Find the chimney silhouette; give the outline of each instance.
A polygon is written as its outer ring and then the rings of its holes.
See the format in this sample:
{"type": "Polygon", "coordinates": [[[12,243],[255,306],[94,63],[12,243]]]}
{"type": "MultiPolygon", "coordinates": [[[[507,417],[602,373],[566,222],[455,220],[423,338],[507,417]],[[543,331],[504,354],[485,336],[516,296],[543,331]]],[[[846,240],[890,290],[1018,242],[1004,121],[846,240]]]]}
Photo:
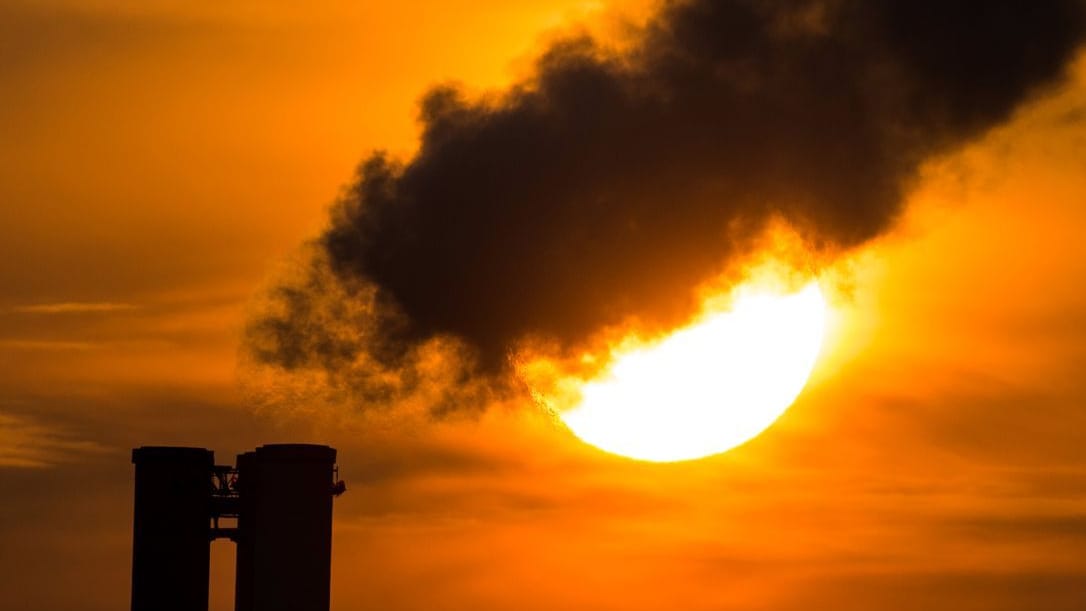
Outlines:
{"type": "Polygon", "coordinates": [[[217,538],[229,538],[237,543],[235,611],[325,611],[329,610],[332,498],[345,490],[335,465],[336,450],[327,446],[303,444],[272,444],[237,456],[237,467],[215,465],[213,452],[202,448],[144,447],[133,450],[135,469],[135,505],[133,539],[132,611],[207,611],[208,605],[210,542],[217,538]],[[236,527],[221,524],[221,519],[237,519],[236,527]]]}
{"type": "Polygon", "coordinates": [[[143,447],[133,451],[132,459],[135,466],[135,497],[133,542],[132,611],[206,611],[208,607],[211,493],[210,477],[213,465],[213,453],[207,449],[172,447],[143,447]]]}

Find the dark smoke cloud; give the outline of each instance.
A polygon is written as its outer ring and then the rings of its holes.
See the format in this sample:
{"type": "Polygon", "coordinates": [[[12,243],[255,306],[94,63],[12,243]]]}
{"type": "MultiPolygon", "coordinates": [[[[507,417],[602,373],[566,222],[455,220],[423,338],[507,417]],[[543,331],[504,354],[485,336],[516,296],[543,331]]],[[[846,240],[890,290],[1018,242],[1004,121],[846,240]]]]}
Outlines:
{"type": "Polygon", "coordinates": [[[605,326],[635,317],[648,329],[681,321],[696,308],[693,289],[748,254],[756,238],[772,223],[783,222],[798,231],[813,252],[826,257],[866,242],[888,229],[901,212],[903,197],[923,160],[951,151],[1008,119],[1016,107],[1059,81],[1083,38],[1086,9],[1079,0],[877,0],[698,0],[665,4],[622,52],[582,36],[563,39],[542,53],[532,77],[502,93],[471,100],[455,88],[434,88],[421,102],[422,139],[417,155],[401,163],[378,153],[363,163],[357,180],[333,209],[331,225],[319,240],[319,260],[327,262],[338,298],[312,283],[281,289],[279,307],[249,327],[258,360],[278,366],[335,368],[360,357],[376,367],[401,368],[433,338],[457,338],[477,356],[481,371],[500,372],[512,346],[525,337],[545,337],[571,347],[605,326]],[[356,298],[369,303],[357,321],[364,333],[329,339],[326,323],[335,318],[335,300],[356,298]]]}

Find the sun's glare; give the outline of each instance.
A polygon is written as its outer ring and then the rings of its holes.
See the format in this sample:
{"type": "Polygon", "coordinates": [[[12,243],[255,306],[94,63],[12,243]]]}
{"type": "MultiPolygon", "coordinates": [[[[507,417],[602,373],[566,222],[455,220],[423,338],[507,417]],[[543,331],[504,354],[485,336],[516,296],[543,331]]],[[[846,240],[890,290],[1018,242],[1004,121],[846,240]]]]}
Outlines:
{"type": "Polygon", "coordinates": [[[766,429],[791,405],[805,385],[820,351],[826,322],[827,305],[817,282],[812,282],[796,293],[784,294],[748,286],[735,291],[730,309],[709,312],[691,326],[677,331],[659,341],[618,354],[599,376],[580,385],[578,404],[558,414],[578,438],[606,451],[638,459],[663,462],[691,459],[719,453],[746,442],[766,429]]]}

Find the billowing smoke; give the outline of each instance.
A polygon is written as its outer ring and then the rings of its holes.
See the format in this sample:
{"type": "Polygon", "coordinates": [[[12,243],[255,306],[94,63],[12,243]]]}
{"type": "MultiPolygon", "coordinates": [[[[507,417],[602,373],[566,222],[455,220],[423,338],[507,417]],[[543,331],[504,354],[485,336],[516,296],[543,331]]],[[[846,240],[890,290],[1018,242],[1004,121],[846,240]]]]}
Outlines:
{"type": "Polygon", "coordinates": [[[421,147],[411,160],[394,160],[377,153],[362,164],[358,178],[333,209],[331,224],[317,243],[313,274],[276,292],[276,306],[250,324],[249,341],[258,360],[290,369],[317,368],[331,372],[362,360],[376,373],[416,368],[420,346],[452,341],[475,363],[459,375],[501,373],[511,349],[525,337],[545,338],[570,348],[606,326],[635,318],[648,329],[681,322],[697,308],[693,289],[747,254],[769,224],[786,223],[823,259],[861,244],[886,231],[900,214],[904,195],[923,161],[951,151],[1008,119],[1017,106],[1059,82],[1083,37],[1086,11],[1080,0],[786,0],[694,0],[666,3],[628,45],[615,50],[584,36],[567,38],[544,50],[531,77],[501,93],[470,100],[454,88],[436,88],[423,98],[421,147]]]}

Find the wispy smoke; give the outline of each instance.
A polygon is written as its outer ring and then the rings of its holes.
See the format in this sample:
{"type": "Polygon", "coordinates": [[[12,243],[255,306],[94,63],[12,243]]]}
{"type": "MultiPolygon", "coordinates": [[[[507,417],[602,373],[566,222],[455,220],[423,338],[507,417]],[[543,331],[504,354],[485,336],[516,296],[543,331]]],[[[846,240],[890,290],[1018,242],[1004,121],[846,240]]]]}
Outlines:
{"type": "Polygon", "coordinates": [[[586,37],[571,37],[551,46],[540,56],[532,77],[498,94],[472,100],[453,88],[432,89],[422,101],[422,139],[417,155],[401,162],[377,153],[362,164],[358,178],[333,209],[331,224],[318,242],[316,262],[330,270],[279,290],[277,304],[250,325],[249,338],[259,361],[279,367],[337,370],[362,360],[374,371],[409,370],[425,345],[452,340],[475,357],[464,374],[502,372],[510,350],[524,337],[543,337],[568,348],[610,324],[634,318],[650,329],[680,322],[697,308],[693,289],[748,254],[766,227],[779,221],[792,227],[823,258],[859,245],[887,230],[901,213],[903,197],[923,160],[951,151],[1008,119],[1018,105],[1059,82],[1083,37],[1086,11],[1080,0],[936,0],[697,0],[666,3],[621,52],[586,37]]]}

